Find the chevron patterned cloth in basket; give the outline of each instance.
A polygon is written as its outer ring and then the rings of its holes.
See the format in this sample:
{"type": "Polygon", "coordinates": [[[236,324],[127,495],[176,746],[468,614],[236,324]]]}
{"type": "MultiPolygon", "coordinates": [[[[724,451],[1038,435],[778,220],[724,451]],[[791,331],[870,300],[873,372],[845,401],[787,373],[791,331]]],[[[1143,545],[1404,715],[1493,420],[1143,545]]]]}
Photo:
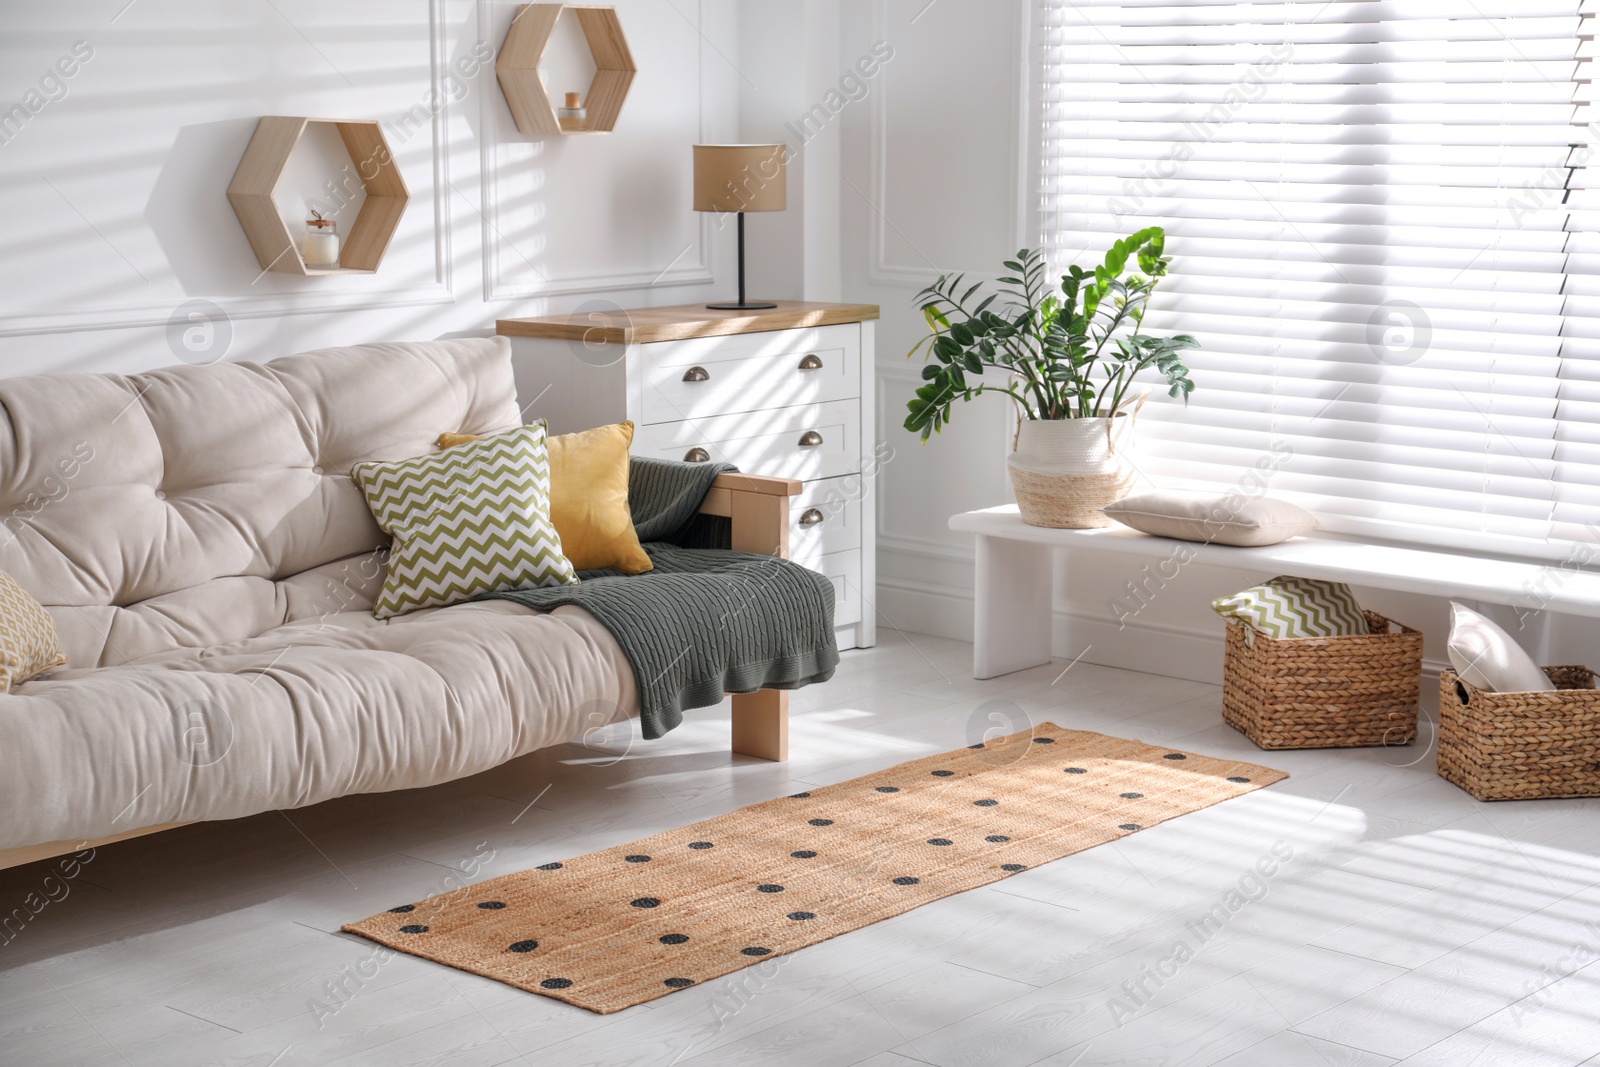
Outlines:
{"type": "Polygon", "coordinates": [[[550,517],[550,469],[545,425],[537,423],[452,449],[404,461],[363,463],[351,470],[381,528],[394,537],[385,584],[374,606],[374,615],[382,620],[423,608],[452,605],[495,590],[573,585],[579,582],[550,517]]]}
{"type": "Polygon", "coordinates": [[[1268,582],[1214,601],[1211,608],[1233,624],[1243,625],[1276,640],[1349,636],[1368,633],[1368,623],[1349,586],[1342,583],[1285,576],[1280,576],[1268,582]]]}

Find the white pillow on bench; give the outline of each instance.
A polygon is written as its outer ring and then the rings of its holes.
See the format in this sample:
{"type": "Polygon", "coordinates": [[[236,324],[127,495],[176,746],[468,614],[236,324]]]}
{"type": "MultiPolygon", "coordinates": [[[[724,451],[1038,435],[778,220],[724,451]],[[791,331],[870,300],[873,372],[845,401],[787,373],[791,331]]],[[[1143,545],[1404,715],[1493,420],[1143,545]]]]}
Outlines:
{"type": "Polygon", "coordinates": [[[1294,504],[1268,497],[1245,498],[1242,493],[1217,494],[1183,490],[1154,490],[1133,495],[1101,509],[1111,519],[1144,533],[1175,539],[1240,547],[1269,546],[1317,529],[1315,516],[1294,504]]]}
{"type": "Polygon", "coordinates": [[[1511,636],[1485,616],[1458,603],[1452,602],[1452,628],[1447,651],[1449,660],[1459,676],[1474,687],[1487,692],[1547,692],[1557,688],[1545,673],[1511,636]]]}

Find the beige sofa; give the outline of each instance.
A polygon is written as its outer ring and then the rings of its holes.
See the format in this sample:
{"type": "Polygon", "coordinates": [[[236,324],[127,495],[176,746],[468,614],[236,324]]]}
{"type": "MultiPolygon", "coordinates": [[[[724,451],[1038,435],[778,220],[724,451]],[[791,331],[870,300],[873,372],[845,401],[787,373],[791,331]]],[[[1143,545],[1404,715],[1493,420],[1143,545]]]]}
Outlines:
{"type": "MultiPolygon", "coordinates": [[[[299,807],[346,794],[426,786],[474,773],[638,713],[633,672],[614,638],[587,613],[569,607],[544,615],[507,603],[467,604],[379,622],[370,613],[387,543],[347,472],[356,462],[424,455],[443,431],[489,432],[521,422],[507,342],[486,339],[364,346],[310,353],[259,365],[185,366],[137,376],[62,375],[0,380],[0,567],[49,608],[71,663],[0,697],[0,867],[180,824],[299,807]]],[[[734,477],[719,483],[707,510],[766,516],[740,530],[741,547],[782,552],[790,482],[734,477]]],[[[775,693],[747,696],[750,721],[767,732],[784,725],[775,693]]]]}

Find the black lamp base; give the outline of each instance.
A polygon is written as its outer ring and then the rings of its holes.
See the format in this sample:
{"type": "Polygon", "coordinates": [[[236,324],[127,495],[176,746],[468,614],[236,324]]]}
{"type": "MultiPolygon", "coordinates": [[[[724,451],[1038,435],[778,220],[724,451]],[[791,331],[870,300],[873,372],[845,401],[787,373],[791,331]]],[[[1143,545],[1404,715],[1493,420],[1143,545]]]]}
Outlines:
{"type": "Polygon", "coordinates": [[[745,270],[745,214],[741,212],[737,215],[738,253],[738,272],[739,300],[735,302],[713,303],[705,306],[711,310],[746,311],[775,309],[778,305],[770,302],[750,301],[746,299],[745,270]]]}

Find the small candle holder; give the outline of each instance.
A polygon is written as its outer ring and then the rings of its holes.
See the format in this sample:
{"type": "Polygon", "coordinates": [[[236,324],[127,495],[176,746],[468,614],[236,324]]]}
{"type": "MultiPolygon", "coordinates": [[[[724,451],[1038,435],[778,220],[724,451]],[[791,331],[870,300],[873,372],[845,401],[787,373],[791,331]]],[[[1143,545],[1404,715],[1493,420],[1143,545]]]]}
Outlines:
{"type": "Polygon", "coordinates": [[[302,259],[307,267],[322,268],[337,268],[339,264],[340,242],[335,221],[314,210],[306,222],[307,230],[301,241],[302,259]]]}
{"type": "Polygon", "coordinates": [[[565,96],[565,106],[558,110],[558,119],[563,130],[570,131],[580,131],[587,128],[587,110],[582,103],[581,95],[576,92],[567,92],[565,96]]]}

